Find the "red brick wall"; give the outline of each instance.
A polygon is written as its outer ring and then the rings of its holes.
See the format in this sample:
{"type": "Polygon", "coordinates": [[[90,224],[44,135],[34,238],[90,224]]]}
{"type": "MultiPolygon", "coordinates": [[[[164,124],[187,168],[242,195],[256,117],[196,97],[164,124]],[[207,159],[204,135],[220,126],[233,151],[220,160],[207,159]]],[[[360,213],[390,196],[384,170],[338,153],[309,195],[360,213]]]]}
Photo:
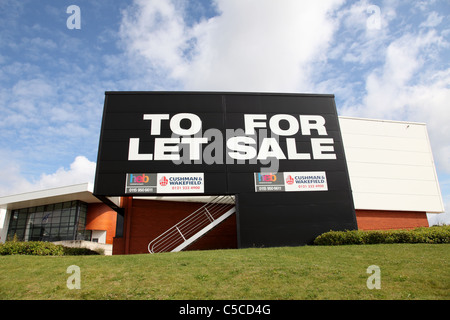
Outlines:
{"type": "Polygon", "coordinates": [[[116,236],[113,240],[113,244],[112,253],[114,255],[125,254],[125,240],[122,236],[122,238],[116,238],[116,236]]]}
{"type": "Polygon", "coordinates": [[[358,229],[363,230],[373,230],[396,229],[411,229],[419,227],[428,227],[428,220],[425,212],[397,211],[361,210],[356,210],[356,214],[358,229]]]}
{"type": "MultiPolygon", "coordinates": [[[[113,254],[125,254],[148,253],[148,247],[149,242],[202,206],[204,203],[163,201],[151,200],[138,200],[129,198],[124,201],[125,214],[124,221],[124,234],[123,238],[114,238],[113,254]]],[[[236,222],[231,217],[212,230],[206,235],[191,245],[189,250],[199,250],[237,247],[236,222]]]]}
{"type": "Polygon", "coordinates": [[[234,214],[228,218],[195,242],[186,248],[185,251],[192,250],[203,250],[226,249],[237,249],[237,234],[236,215],[234,214]]]}
{"type": "MultiPolygon", "coordinates": [[[[114,238],[113,247],[113,254],[127,254],[148,253],[148,243],[152,240],[183,219],[203,205],[202,203],[161,201],[151,200],[131,200],[125,198],[124,205],[125,210],[124,227],[124,238],[114,238]]],[[[356,216],[359,230],[407,229],[419,227],[428,227],[428,220],[425,212],[387,211],[365,210],[356,210],[356,216]]],[[[236,215],[230,217],[184,250],[205,250],[214,249],[237,248],[237,238],[236,215]]]]}

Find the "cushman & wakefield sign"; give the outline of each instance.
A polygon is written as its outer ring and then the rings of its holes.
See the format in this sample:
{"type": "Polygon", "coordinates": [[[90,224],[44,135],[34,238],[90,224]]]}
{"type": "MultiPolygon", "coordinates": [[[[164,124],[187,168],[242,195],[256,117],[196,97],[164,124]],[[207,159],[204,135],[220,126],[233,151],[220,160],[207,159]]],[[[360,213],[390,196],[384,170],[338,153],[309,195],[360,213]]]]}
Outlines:
{"type": "Polygon", "coordinates": [[[125,192],[127,194],[135,194],[172,193],[204,193],[203,173],[190,173],[182,174],[160,173],[142,173],[127,174],[125,192]]]}
{"type": "MultiPolygon", "coordinates": [[[[292,212],[302,212],[316,215],[317,219],[334,221],[337,216],[338,225],[351,229],[355,227],[353,202],[338,119],[333,95],[256,93],[186,92],[106,92],[101,130],[94,193],[99,196],[166,195],[212,195],[227,194],[236,195],[241,234],[247,227],[254,228],[245,220],[257,211],[263,216],[266,210],[283,207],[283,215],[292,212]]],[[[246,243],[244,234],[240,240],[246,243]]],[[[287,226],[293,222],[288,218],[287,226]]]]}
{"type": "Polygon", "coordinates": [[[279,172],[277,173],[255,173],[255,192],[261,192],[304,191],[327,191],[327,187],[326,172],[279,172]]]}

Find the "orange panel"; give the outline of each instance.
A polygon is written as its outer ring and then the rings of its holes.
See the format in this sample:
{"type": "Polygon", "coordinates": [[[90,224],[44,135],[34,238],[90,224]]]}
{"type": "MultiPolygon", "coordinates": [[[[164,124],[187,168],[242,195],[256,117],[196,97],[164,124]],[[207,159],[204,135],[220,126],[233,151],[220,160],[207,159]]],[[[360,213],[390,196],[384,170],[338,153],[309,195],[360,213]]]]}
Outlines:
{"type": "Polygon", "coordinates": [[[116,223],[117,213],[108,206],[102,203],[94,203],[88,205],[88,208],[86,220],[86,230],[106,230],[106,244],[112,244],[116,229],[116,223]]]}

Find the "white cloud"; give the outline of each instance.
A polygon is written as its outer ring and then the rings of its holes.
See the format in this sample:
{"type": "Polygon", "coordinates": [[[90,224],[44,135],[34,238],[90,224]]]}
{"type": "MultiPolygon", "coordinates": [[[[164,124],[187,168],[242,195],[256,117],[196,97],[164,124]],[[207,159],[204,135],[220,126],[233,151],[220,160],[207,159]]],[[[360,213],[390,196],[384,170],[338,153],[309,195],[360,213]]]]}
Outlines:
{"type": "Polygon", "coordinates": [[[160,66],[166,68],[173,68],[181,63],[180,51],[185,41],[186,36],[181,12],[179,12],[171,1],[161,0],[149,1],[137,0],[134,5],[123,13],[122,23],[120,29],[121,36],[127,40],[127,47],[130,52],[146,57],[152,65],[160,66]]]}
{"type": "MultiPolygon", "coordinates": [[[[10,195],[11,194],[20,193],[32,190],[32,184],[23,177],[21,173],[20,167],[17,162],[16,162],[4,157],[0,157],[0,196],[10,195]]],[[[3,149],[1,154],[7,154],[3,149]]]]}
{"type": "Polygon", "coordinates": [[[310,87],[311,63],[326,59],[326,52],[337,24],[330,14],[342,4],[343,0],[331,0],[316,2],[295,0],[279,2],[264,0],[243,1],[217,0],[216,5],[220,15],[188,25],[183,18],[183,5],[176,9],[180,2],[158,1],[144,1],[138,0],[132,8],[125,11],[121,27],[121,38],[130,55],[144,59],[151,70],[167,74],[171,78],[180,82],[184,90],[202,90],[271,91],[307,91],[310,87]]]}
{"type": "Polygon", "coordinates": [[[27,98],[47,98],[53,95],[54,91],[54,87],[50,84],[44,79],[35,78],[30,80],[20,80],[13,86],[12,91],[13,95],[16,96],[18,95],[27,98]]]}
{"type": "Polygon", "coordinates": [[[420,27],[435,27],[441,23],[444,17],[439,15],[437,12],[431,12],[428,17],[426,21],[420,24],[420,27]]]}
{"type": "Polygon", "coordinates": [[[37,190],[41,190],[50,188],[59,187],[88,182],[93,184],[96,166],[96,163],[89,161],[85,156],[77,156],[67,169],[62,167],[56,170],[56,172],[49,174],[42,174],[38,180],[32,181],[28,180],[18,164],[11,161],[7,161],[3,160],[0,166],[0,179],[1,183],[0,188],[0,196],[26,192],[37,190]]]}
{"type": "Polygon", "coordinates": [[[82,156],[77,156],[74,161],[70,164],[70,168],[67,170],[61,167],[55,173],[51,174],[42,174],[37,184],[42,189],[72,184],[88,182],[93,183],[94,179],[95,171],[96,167],[96,163],[89,161],[86,157],[82,156]]]}
{"type": "Polygon", "coordinates": [[[444,138],[450,136],[450,114],[447,109],[450,98],[450,69],[439,70],[440,65],[434,66],[430,61],[435,51],[439,48],[447,45],[443,40],[433,29],[425,33],[413,34],[406,34],[391,42],[385,51],[383,65],[371,71],[366,78],[366,91],[361,103],[353,105],[348,105],[341,110],[341,115],[350,115],[384,119],[407,120],[427,123],[428,130],[438,168],[450,173],[448,139],[444,138]]]}
{"type": "Polygon", "coordinates": [[[449,212],[450,204],[450,195],[448,195],[443,197],[444,207],[446,210],[446,212],[437,214],[427,214],[428,222],[430,226],[435,225],[450,225],[450,210],[449,212]]]}
{"type": "MultiPolygon", "coordinates": [[[[438,214],[427,214],[428,222],[429,226],[440,225],[450,225],[450,214],[448,213],[442,213],[438,214]]],[[[450,203],[446,203],[448,204],[445,206],[447,208],[450,203]]]]}

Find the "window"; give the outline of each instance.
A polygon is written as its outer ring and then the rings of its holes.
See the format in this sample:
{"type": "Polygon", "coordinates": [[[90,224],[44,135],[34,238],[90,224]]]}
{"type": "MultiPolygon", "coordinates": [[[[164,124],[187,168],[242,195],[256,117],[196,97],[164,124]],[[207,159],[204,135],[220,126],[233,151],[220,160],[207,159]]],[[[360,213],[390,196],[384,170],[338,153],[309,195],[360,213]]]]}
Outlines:
{"type": "Polygon", "coordinates": [[[85,230],[87,209],[87,204],[80,201],[65,202],[34,207],[12,210],[8,231],[8,239],[13,239],[15,235],[18,241],[49,241],[72,240],[90,240],[91,236],[91,231],[85,230]]]}

